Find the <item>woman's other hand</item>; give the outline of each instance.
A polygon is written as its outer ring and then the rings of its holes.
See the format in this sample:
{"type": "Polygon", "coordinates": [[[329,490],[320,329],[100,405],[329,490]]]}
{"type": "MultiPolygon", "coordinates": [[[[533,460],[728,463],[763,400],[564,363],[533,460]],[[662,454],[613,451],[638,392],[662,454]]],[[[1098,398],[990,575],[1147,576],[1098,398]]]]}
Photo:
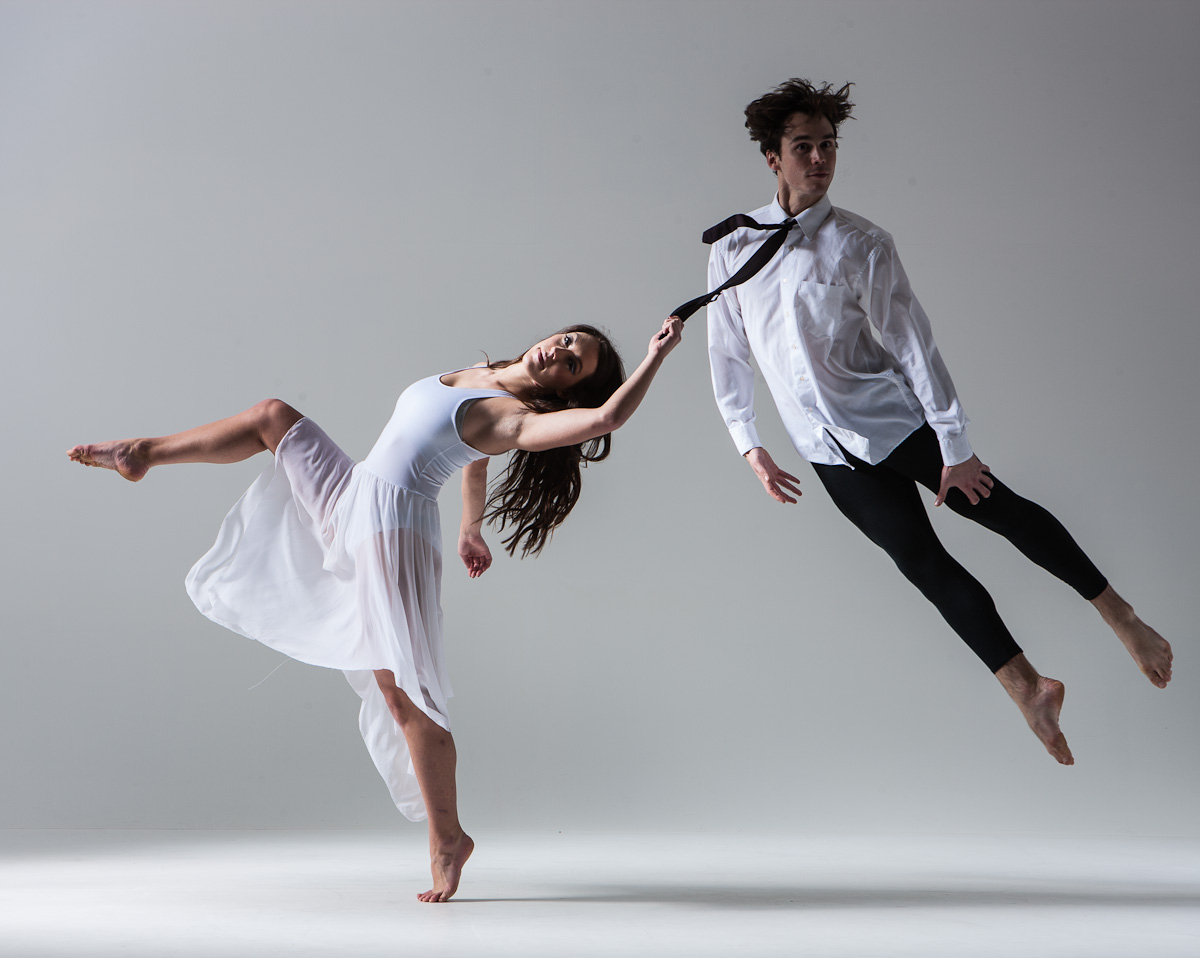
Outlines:
{"type": "Polygon", "coordinates": [[[469,577],[477,577],[483,574],[492,564],[492,556],[489,548],[481,535],[477,533],[460,533],[458,545],[458,552],[468,572],[469,577]]]}

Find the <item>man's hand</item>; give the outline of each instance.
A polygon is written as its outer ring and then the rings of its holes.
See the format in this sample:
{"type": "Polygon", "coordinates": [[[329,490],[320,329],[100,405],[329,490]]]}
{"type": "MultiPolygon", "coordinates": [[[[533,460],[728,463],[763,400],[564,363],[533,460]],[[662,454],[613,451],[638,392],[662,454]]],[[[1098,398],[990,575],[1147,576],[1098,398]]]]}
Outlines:
{"type": "Polygon", "coordinates": [[[940,507],[951,489],[958,488],[966,495],[971,505],[977,505],[981,498],[988,498],[994,483],[992,477],[988,475],[989,467],[983,464],[975,454],[970,459],[952,466],[943,466],[940,487],[934,505],[940,507]]]}
{"type": "Polygon", "coordinates": [[[458,552],[468,572],[469,576],[473,578],[481,575],[492,565],[492,556],[489,548],[481,535],[477,533],[462,532],[459,537],[458,552]]]}
{"type": "Polygon", "coordinates": [[[754,447],[746,453],[744,457],[754,470],[769,496],[782,503],[795,503],[797,500],[786,493],[790,492],[797,497],[803,494],[798,487],[799,479],[778,467],[764,448],[754,447]]]}

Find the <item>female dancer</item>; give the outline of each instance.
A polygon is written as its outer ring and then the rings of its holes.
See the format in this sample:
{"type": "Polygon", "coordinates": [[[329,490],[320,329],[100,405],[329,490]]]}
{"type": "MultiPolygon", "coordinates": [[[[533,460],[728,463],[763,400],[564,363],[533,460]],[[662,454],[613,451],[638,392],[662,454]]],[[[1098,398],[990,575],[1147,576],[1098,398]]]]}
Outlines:
{"type": "Polygon", "coordinates": [[[435,496],[452,471],[462,467],[463,521],[458,550],[472,578],[486,572],[492,557],[479,532],[485,517],[512,530],[505,542],[509,552],[538,553],[578,500],[581,463],[607,457],[611,436],[637,409],[664,358],[680,340],[682,324],[672,316],[652,338],[645,358],[626,381],[613,344],[591,326],[570,326],[531,347],[518,359],[472,367],[417,381],[400,396],[394,414],[367,458],[356,466],[313,421],[279,399],[266,400],[236,416],[170,436],[75,446],[67,455],[78,463],[111,469],[136,482],[153,466],[186,462],[229,463],[270,449],[275,459],[228,515],[212,549],[190,570],[186,588],[199,609],[216,622],[310,664],[341,669],[362,699],[359,726],[370,753],[400,810],[413,821],[428,817],[433,887],[417,897],[426,902],[445,902],[453,895],[474,844],[458,822],[455,777],[456,753],[445,708],[450,691],[442,656],[440,599],[441,537],[435,496]],[[516,450],[494,495],[487,497],[486,457],[516,450]]]}

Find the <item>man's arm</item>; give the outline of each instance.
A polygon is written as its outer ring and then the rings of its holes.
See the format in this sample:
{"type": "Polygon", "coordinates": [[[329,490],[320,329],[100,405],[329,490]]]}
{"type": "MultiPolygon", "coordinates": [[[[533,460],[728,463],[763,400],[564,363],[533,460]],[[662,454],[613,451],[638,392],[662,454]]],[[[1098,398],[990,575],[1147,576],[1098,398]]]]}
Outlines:
{"type": "MultiPolygon", "coordinates": [[[[755,426],[754,399],[754,373],[750,363],[750,349],[743,323],[736,291],[730,290],[722,294],[707,307],[707,317],[710,369],[716,403],[739,453],[743,455],[760,444],[755,426]]],[[[718,242],[710,251],[708,270],[709,289],[715,289],[726,281],[730,274],[724,259],[722,244],[718,242]]]]}
{"type": "Polygon", "coordinates": [[[973,454],[966,434],[967,419],[959,402],[953,382],[934,341],[928,318],[912,290],[893,244],[888,237],[872,251],[868,263],[865,307],[869,318],[880,332],[883,346],[900,363],[909,385],[922,405],[927,420],[937,435],[944,464],[952,465],[966,461],[973,454]]]}
{"type": "Polygon", "coordinates": [[[778,501],[787,505],[798,501],[787,493],[792,493],[796,498],[803,494],[798,486],[799,479],[779,468],[764,448],[759,446],[751,449],[744,456],[762,483],[767,494],[778,501]]]}
{"type": "MultiPolygon", "coordinates": [[[[707,307],[710,367],[715,399],[736,447],[756,473],[768,494],[781,503],[793,503],[797,500],[787,493],[799,496],[798,479],[778,468],[760,442],[755,425],[754,400],[754,373],[750,361],[750,349],[735,291],[727,291],[707,307]]],[[[730,273],[725,262],[721,244],[715,244],[710,253],[708,273],[708,289],[716,289],[729,278],[730,273]]]]}
{"type": "Polygon", "coordinates": [[[935,505],[939,507],[952,487],[961,489],[972,505],[989,496],[993,482],[985,466],[973,452],[966,434],[967,418],[959,402],[954,385],[934,340],[928,318],[914,293],[890,237],[872,252],[868,265],[866,310],[871,321],[879,329],[884,348],[900,362],[908,384],[922,405],[926,419],[937,435],[944,465],[935,505]]]}

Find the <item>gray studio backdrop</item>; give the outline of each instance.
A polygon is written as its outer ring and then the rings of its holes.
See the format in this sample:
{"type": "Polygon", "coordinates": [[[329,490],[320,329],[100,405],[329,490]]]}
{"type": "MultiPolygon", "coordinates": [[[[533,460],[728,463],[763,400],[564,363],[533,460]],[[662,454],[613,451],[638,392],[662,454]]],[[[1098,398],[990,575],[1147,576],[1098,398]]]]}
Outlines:
{"type": "Polygon", "coordinates": [[[1194,3],[852,2],[722,3],[0,2],[0,268],[6,449],[0,826],[402,826],[356,735],[356,698],[339,674],[286,662],[275,653],[208,623],[187,602],[181,579],[264,462],[161,469],[139,485],[67,464],[62,451],[75,442],[175,431],[280,395],[313,416],[356,458],[365,455],[403,386],[422,375],[509,354],[568,321],[607,325],[634,365],[666,311],[703,290],[707,225],[770,200],[774,183],[742,127],[743,105],[789,75],[854,82],[859,117],[845,126],[834,201],[892,230],[958,384],[982,458],[1012,485],[1056,511],[1132,602],[1177,645],[1178,678],[1166,693],[1148,685],[1086,604],[989,535],[941,511],[934,518],[952,550],[982,578],[1035,663],[1069,687],[1063,721],[1079,765],[1061,769],[1044,753],[992,678],[878,552],[835,513],[809,468],[792,453],[765,392],[758,407],[767,445],[807,490],[797,507],[770,502],[735,451],[711,402],[701,315],[605,463],[587,470],[582,503],[540,560],[499,560],[481,580],[468,580],[453,556],[458,487],[442,496],[447,555],[444,602],[464,819],[468,826],[1196,834],[1195,668],[1197,323],[1198,8],[1194,3]]]}

